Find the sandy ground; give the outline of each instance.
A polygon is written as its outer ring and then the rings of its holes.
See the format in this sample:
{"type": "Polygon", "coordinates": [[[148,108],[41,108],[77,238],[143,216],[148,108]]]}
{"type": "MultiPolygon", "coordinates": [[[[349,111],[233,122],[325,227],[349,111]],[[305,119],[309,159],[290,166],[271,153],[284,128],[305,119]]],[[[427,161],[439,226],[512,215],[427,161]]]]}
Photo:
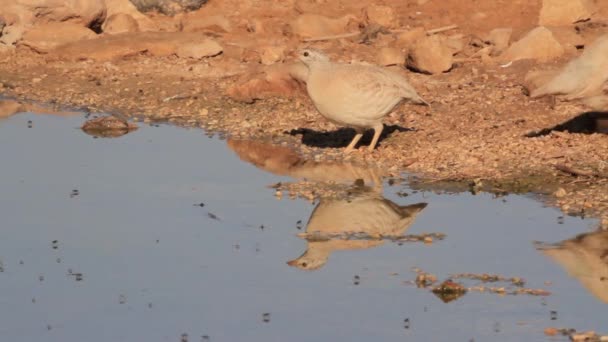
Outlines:
{"type": "MultiPolygon", "coordinates": [[[[227,1],[217,2],[211,1],[204,10],[210,13],[231,13],[230,19],[238,24],[231,32],[203,32],[224,45],[224,53],[212,58],[197,60],[143,53],[110,61],[77,60],[64,56],[36,53],[25,47],[0,53],[0,93],[19,99],[121,114],[139,121],[170,122],[181,126],[202,128],[237,138],[263,140],[292,147],[302,155],[320,160],[348,160],[373,164],[397,175],[404,171],[416,176],[418,186],[434,189],[481,190],[497,192],[536,192],[568,214],[601,217],[604,227],[608,227],[608,135],[590,132],[591,121],[583,113],[589,111],[582,104],[547,98],[529,99],[522,85],[525,74],[532,69],[561,65],[580,52],[576,51],[544,65],[530,61],[516,62],[507,67],[465,58],[449,72],[437,75],[424,75],[395,66],[391,68],[405,75],[431,107],[403,105],[385,119],[386,128],[377,150],[370,154],[365,148],[371,139],[371,131],[364,137],[358,151],[346,157],[340,153],[354,135],[353,131],[336,127],[317,114],[304,90],[290,84],[282,95],[268,96],[253,103],[239,102],[227,95],[228,88],[250,80],[266,68],[255,61],[248,61],[242,49],[232,48],[246,40],[253,47],[271,43],[284,45],[287,51],[310,45],[325,50],[336,60],[357,60],[373,62],[381,38],[371,44],[360,44],[351,38],[309,43],[284,36],[285,24],[301,11],[318,12],[330,16],[361,13],[365,4],[340,1],[326,3],[301,1],[295,4],[258,1],[252,8],[250,2],[227,1]],[[265,34],[247,32],[247,18],[258,18],[265,28],[265,34]],[[560,166],[570,167],[575,173],[559,170],[560,166]]],[[[469,39],[462,55],[473,55],[472,42],[496,27],[513,27],[515,37],[536,26],[540,1],[496,1],[479,3],[466,1],[390,1],[383,2],[394,7],[401,25],[430,29],[454,24],[459,26],[451,33],[462,34],[469,39]]],[[[578,30],[585,40],[607,31],[605,26],[581,22],[578,30]]],[[[175,19],[157,15],[152,18],[167,27],[175,19]]],[[[288,54],[284,62],[293,60],[288,54]]]]}

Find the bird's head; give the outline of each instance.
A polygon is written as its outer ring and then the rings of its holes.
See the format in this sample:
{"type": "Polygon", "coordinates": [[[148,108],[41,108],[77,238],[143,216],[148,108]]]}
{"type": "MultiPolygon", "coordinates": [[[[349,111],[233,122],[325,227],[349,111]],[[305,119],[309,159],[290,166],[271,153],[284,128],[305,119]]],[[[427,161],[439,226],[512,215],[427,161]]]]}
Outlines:
{"type": "Polygon", "coordinates": [[[312,271],[318,269],[324,265],[325,265],[327,261],[327,257],[323,257],[319,258],[308,255],[306,253],[298,258],[287,262],[288,265],[294,267],[304,270],[312,271]]]}
{"type": "Polygon", "coordinates": [[[306,48],[298,51],[298,57],[302,62],[308,66],[317,63],[325,62],[329,62],[331,60],[324,53],[319,50],[311,48],[306,48]]]}

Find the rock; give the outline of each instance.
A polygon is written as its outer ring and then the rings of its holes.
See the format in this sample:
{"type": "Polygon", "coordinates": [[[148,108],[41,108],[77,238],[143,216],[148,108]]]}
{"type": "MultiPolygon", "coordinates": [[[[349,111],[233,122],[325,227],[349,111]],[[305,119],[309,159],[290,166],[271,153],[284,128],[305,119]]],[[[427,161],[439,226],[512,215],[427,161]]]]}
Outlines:
{"type": "Polygon", "coordinates": [[[0,118],[5,118],[17,113],[23,111],[23,107],[19,102],[10,100],[0,100],[0,118]]]}
{"type": "Polygon", "coordinates": [[[208,38],[197,33],[173,32],[140,32],[136,33],[109,35],[105,35],[93,40],[84,40],[67,44],[60,46],[49,53],[49,59],[84,60],[109,61],[140,54],[144,52],[152,56],[168,56],[177,54],[178,48],[191,44],[204,43],[208,38]]]}
{"type": "Polygon", "coordinates": [[[576,58],[570,62],[553,77],[540,87],[531,92],[530,96],[533,98],[551,94],[556,95],[564,95],[566,100],[570,100],[601,95],[608,82],[608,48],[608,34],[605,34],[587,47],[580,57],[576,58]]]}
{"type": "Polygon", "coordinates": [[[460,34],[456,34],[448,37],[443,40],[443,42],[446,46],[446,47],[450,49],[452,53],[452,55],[454,55],[463,51],[464,47],[464,40],[463,42],[464,35],[460,34]]]}
{"type": "Polygon", "coordinates": [[[413,29],[406,32],[400,33],[397,38],[396,45],[403,48],[410,48],[414,43],[416,41],[421,38],[426,36],[426,31],[421,27],[417,27],[413,29]]]}
{"type": "Polygon", "coordinates": [[[55,21],[58,22],[69,22],[83,26],[90,27],[98,26],[105,20],[106,14],[106,8],[104,0],[15,0],[17,5],[22,7],[25,10],[32,13],[34,18],[34,22],[42,23],[55,21]]]}
{"type": "Polygon", "coordinates": [[[265,65],[270,65],[279,62],[283,61],[285,57],[284,50],[285,52],[285,47],[275,46],[267,46],[262,48],[260,55],[261,63],[265,65]]]}
{"type": "Polygon", "coordinates": [[[376,59],[377,64],[380,65],[385,66],[398,65],[402,66],[405,61],[405,54],[401,50],[397,48],[388,47],[384,47],[379,49],[376,59]]]}
{"type": "Polygon", "coordinates": [[[0,17],[0,37],[2,32],[2,31],[6,25],[6,23],[3,17],[0,17]]]}
{"type": "Polygon", "coordinates": [[[531,59],[545,62],[559,57],[564,54],[564,49],[561,45],[555,38],[550,30],[544,27],[540,26],[527,33],[524,37],[511,45],[504,53],[500,55],[500,61],[507,62],[525,59],[531,59]]]}
{"type": "Polygon", "coordinates": [[[440,36],[436,35],[424,37],[416,41],[410,51],[407,60],[407,66],[413,69],[423,73],[435,74],[444,72],[451,69],[453,62],[452,50],[446,46],[440,36]]]}
{"type": "Polygon", "coordinates": [[[314,14],[301,14],[289,24],[293,34],[306,38],[319,37],[344,33],[348,25],[351,20],[356,20],[356,17],[352,15],[348,15],[338,18],[330,18],[325,16],[314,14]]]}
{"type": "Polygon", "coordinates": [[[491,55],[495,56],[499,55],[509,47],[509,45],[512,33],[512,28],[498,28],[491,30],[486,39],[487,42],[492,45],[491,55]]]}
{"type": "Polygon", "coordinates": [[[302,82],[305,82],[308,74],[307,68],[302,62],[295,62],[295,63],[275,65],[271,66],[261,73],[252,75],[248,74],[244,75],[232,86],[227,89],[227,95],[237,101],[251,103],[258,99],[261,99],[278,96],[283,96],[292,97],[302,92],[302,82]]]}
{"type": "Polygon", "coordinates": [[[58,22],[50,22],[45,24],[41,24],[34,26],[24,33],[22,40],[17,44],[20,46],[26,46],[40,53],[47,53],[51,50],[59,46],[72,42],[87,39],[92,39],[98,36],[91,30],[78,24],[67,22],[60,23],[58,22]]]}
{"type": "Polygon", "coordinates": [[[107,19],[117,14],[125,14],[131,16],[138,23],[138,27],[140,31],[157,31],[157,26],[150,18],[138,11],[136,7],[128,0],[105,0],[107,11],[107,19]]]}
{"type": "Polygon", "coordinates": [[[223,50],[220,44],[219,45],[215,40],[207,39],[201,42],[187,43],[179,46],[176,52],[177,56],[183,58],[188,58],[201,59],[207,57],[211,57],[219,55],[223,50]]]}
{"type": "Polygon", "coordinates": [[[130,15],[125,13],[118,13],[110,16],[106,20],[102,26],[103,33],[114,34],[129,32],[139,32],[139,25],[137,21],[130,15]]]}
{"type": "Polygon", "coordinates": [[[109,138],[110,137],[119,137],[137,129],[139,127],[135,124],[112,116],[106,116],[104,117],[100,117],[88,120],[82,125],[81,129],[87,134],[97,137],[109,138]]]}
{"type": "Polygon", "coordinates": [[[6,26],[2,32],[2,34],[0,37],[0,43],[7,45],[13,45],[21,39],[25,31],[25,27],[20,25],[13,25],[9,26],[6,26]]]}
{"type": "Polygon", "coordinates": [[[398,26],[398,22],[392,7],[372,4],[367,6],[365,10],[365,17],[368,23],[375,23],[384,27],[389,28],[394,28],[398,26]]]}
{"type": "Polygon", "coordinates": [[[130,0],[135,6],[139,11],[144,12],[155,11],[155,10],[167,15],[174,15],[182,12],[186,12],[196,10],[203,6],[208,0],[130,0]]]}
{"type": "Polygon", "coordinates": [[[569,25],[576,22],[589,19],[595,10],[595,7],[591,0],[543,0],[539,18],[539,25],[544,26],[556,26],[569,25]]]}
{"type": "Polygon", "coordinates": [[[558,197],[556,198],[561,198],[566,196],[567,195],[567,191],[564,189],[560,187],[554,192],[554,196],[558,197]]]}
{"type": "Polygon", "coordinates": [[[225,17],[221,15],[210,16],[200,12],[195,13],[184,16],[181,21],[182,31],[187,32],[193,32],[197,31],[208,30],[220,32],[230,32],[233,30],[230,21],[225,17]]]}

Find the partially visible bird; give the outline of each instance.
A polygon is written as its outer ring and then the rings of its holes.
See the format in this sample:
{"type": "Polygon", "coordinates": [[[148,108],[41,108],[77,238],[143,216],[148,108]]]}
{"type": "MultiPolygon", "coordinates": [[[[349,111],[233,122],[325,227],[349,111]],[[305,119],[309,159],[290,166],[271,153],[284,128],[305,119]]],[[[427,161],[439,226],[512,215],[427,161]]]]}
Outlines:
{"type": "Polygon", "coordinates": [[[307,82],[307,91],[317,110],[325,117],[336,124],[356,129],[356,135],[346,149],[344,153],[350,153],[359,141],[366,129],[374,128],[374,135],[368,151],[373,151],[383,130],[382,119],[405,99],[417,104],[429,104],[421,98],[403,76],[380,67],[370,65],[335,63],[319,50],[308,48],[298,52],[299,58],[308,68],[307,82]]]}

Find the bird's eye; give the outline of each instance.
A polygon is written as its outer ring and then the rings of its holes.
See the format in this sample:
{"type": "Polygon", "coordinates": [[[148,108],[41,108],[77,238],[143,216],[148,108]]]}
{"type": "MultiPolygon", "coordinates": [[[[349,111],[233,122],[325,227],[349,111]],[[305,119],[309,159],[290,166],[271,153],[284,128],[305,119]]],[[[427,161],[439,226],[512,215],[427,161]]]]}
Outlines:
{"type": "Polygon", "coordinates": [[[309,52],[304,52],[303,55],[304,57],[308,57],[309,56],[309,52]]]}
{"type": "MultiPolygon", "coordinates": [[[[303,266],[301,267],[307,267],[307,263],[305,262],[304,261],[301,265],[303,266]]],[[[307,54],[306,52],[305,54],[307,54]]]]}

